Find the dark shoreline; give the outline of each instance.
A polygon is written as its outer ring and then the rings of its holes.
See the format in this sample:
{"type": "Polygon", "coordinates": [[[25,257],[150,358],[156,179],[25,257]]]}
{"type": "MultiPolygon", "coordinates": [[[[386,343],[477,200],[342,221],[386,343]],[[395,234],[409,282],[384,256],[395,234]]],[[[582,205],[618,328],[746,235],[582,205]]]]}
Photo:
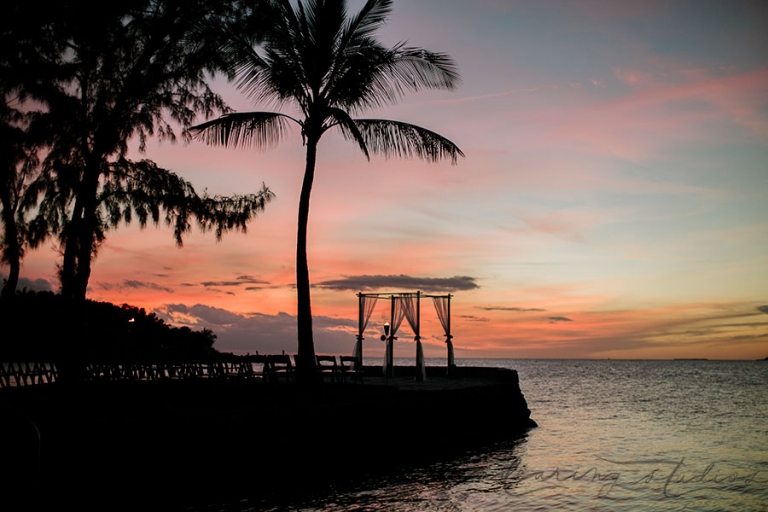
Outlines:
{"type": "Polygon", "coordinates": [[[186,502],[289,492],[283,488],[321,486],[373,472],[431,460],[522,436],[526,430],[535,427],[514,370],[462,367],[448,380],[445,367],[428,367],[427,382],[413,382],[413,368],[398,367],[395,378],[384,382],[380,368],[367,368],[366,384],[324,385],[310,391],[292,385],[230,380],[62,383],[0,390],[0,407],[5,418],[3,438],[16,440],[6,451],[10,474],[1,476],[21,501],[35,495],[41,508],[70,503],[97,509],[105,496],[121,496],[128,508],[157,499],[167,500],[165,511],[186,502]]]}

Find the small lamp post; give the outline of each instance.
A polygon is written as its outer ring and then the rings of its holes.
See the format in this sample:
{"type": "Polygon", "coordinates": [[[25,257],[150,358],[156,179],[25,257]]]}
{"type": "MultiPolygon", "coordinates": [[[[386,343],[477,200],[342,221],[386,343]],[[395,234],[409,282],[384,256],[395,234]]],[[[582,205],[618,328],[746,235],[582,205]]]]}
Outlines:
{"type": "Polygon", "coordinates": [[[381,336],[381,340],[388,342],[385,346],[385,365],[384,372],[387,379],[387,384],[389,378],[393,372],[394,361],[393,360],[393,349],[394,337],[390,337],[390,333],[391,331],[389,322],[385,322],[383,326],[384,330],[384,334],[381,336]]]}

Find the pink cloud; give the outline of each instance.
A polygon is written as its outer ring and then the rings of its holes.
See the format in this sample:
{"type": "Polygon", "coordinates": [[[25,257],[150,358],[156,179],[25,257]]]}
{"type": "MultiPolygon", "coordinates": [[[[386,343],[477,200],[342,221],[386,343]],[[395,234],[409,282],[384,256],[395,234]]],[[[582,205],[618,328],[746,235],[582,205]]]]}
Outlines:
{"type": "Polygon", "coordinates": [[[637,161],[663,153],[665,147],[697,141],[726,142],[749,135],[763,144],[768,144],[768,123],[763,112],[768,94],[768,69],[723,77],[711,77],[697,81],[672,84],[656,84],[644,75],[628,74],[625,80],[643,86],[625,96],[580,106],[540,110],[519,116],[519,121],[540,128],[536,142],[543,147],[590,151],[617,156],[637,161]],[[743,133],[728,131],[710,134],[714,122],[724,127],[734,124],[744,129],[743,133]],[[699,108],[693,110],[689,108],[690,102],[699,102],[699,108]]]}
{"type": "Polygon", "coordinates": [[[619,68],[614,68],[613,71],[615,77],[621,82],[626,85],[634,86],[651,85],[654,83],[652,75],[635,70],[619,68]]]}
{"type": "Polygon", "coordinates": [[[538,216],[525,216],[521,217],[522,222],[529,228],[535,231],[555,236],[569,242],[582,242],[584,239],[584,232],[598,224],[605,222],[605,213],[589,213],[582,211],[560,211],[538,216]]]}

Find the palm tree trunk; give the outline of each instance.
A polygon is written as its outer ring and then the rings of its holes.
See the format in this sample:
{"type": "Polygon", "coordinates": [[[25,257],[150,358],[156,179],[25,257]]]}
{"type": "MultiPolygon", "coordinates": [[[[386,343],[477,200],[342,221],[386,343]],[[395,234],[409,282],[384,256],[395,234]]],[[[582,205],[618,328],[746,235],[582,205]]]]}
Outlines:
{"type": "Polygon", "coordinates": [[[300,383],[308,383],[314,381],[313,376],[315,368],[315,355],[312,326],[309,274],[307,256],[307,229],[311,189],[313,183],[319,137],[309,135],[307,139],[306,164],[299,205],[296,265],[296,276],[298,303],[297,319],[298,335],[298,379],[300,383]]]}

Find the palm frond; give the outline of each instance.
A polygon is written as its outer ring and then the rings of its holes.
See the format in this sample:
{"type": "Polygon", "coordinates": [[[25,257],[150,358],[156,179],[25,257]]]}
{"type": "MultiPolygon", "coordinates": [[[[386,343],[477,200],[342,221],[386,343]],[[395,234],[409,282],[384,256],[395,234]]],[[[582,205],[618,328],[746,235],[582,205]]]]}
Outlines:
{"type": "Polygon", "coordinates": [[[218,48],[226,67],[225,70],[230,80],[243,81],[247,79],[247,72],[250,70],[258,70],[266,67],[266,63],[258,53],[255,48],[252,38],[249,34],[241,34],[227,27],[221,28],[222,34],[222,42],[218,48]]]}
{"type": "Polygon", "coordinates": [[[398,46],[393,49],[391,63],[384,63],[399,80],[415,91],[424,88],[453,90],[462,83],[456,64],[447,54],[432,52],[421,48],[398,46]]]}
{"type": "MultiPolygon", "coordinates": [[[[346,16],[346,8],[340,13],[348,20],[340,27],[332,47],[333,57],[330,61],[323,79],[321,95],[326,96],[332,91],[336,90],[338,80],[344,81],[344,75],[349,73],[350,68],[355,68],[351,63],[359,52],[358,48],[366,45],[361,45],[361,41],[372,41],[373,33],[385,23],[387,15],[391,12],[392,0],[368,0],[363,8],[354,16],[350,18],[346,16]]],[[[344,6],[344,0],[337,0],[344,6]]],[[[359,75],[359,72],[353,72],[354,75],[359,75]]],[[[360,80],[357,87],[361,85],[360,80]]]]}
{"type": "Polygon", "coordinates": [[[401,44],[391,48],[386,48],[372,40],[365,40],[348,49],[327,90],[329,101],[337,103],[341,107],[357,112],[380,107],[397,102],[408,92],[414,92],[424,89],[438,89],[453,90],[460,84],[461,79],[454,61],[446,54],[432,52],[421,48],[405,47],[401,44]]]}
{"type": "Polygon", "coordinates": [[[452,164],[456,164],[459,156],[464,157],[464,153],[452,142],[439,134],[418,126],[398,121],[371,119],[356,119],[355,122],[366,145],[371,152],[384,155],[386,157],[411,157],[415,156],[430,162],[435,162],[442,159],[450,158],[452,164]]]}
{"type": "Polygon", "coordinates": [[[350,19],[348,23],[342,40],[344,43],[341,48],[342,52],[351,38],[365,38],[369,37],[386,22],[386,18],[392,12],[392,0],[368,0],[363,8],[359,11],[357,15],[350,19]]]}
{"type": "Polygon", "coordinates": [[[274,146],[280,142],[287,128],[287,119],[300,124],[296,119],[281,113],[263,112],[228,113],[213,120],[191,127],[189,131],[195,139],[199,140],[209,145],[252,147],[259,149],[266,149],[274,146]]]}
{"type": "Polygon", "coordinates": [[[295,100],[304,94],[299,84],[304,83],[304,73],[300,66],[296,66],[296,59],[282,54],[274,48],[266,48],[266,56],[258,58],[263,62],[258,62],[254,59],[250,62],[244,62],[237,71],[237,77],[236,86],[257,104],[271,104],[275,107],[279,107],[286,102],[295,100]]]}
{"type": "Polygon", "coordinates": [[[452,59],[444,54],[431,52],[424,49],[398,45],[377,55],[361,55],[365,59],[371,60],[371,68],[365,69],[367,86],[362,88],[356,104],[348,107],[356,111],[369,108],[378,108],[386,104],[394,103],[404,96],[406,92],[415,92],[425,89],[439,89],[452,90],[458,86],[461,80],[456,66],[452,59]]]}
{"type": "Polygon", "coordinates": [[[306,83],[306,73],[302,63],[303,34],[301,12],[304,8],[301,4],[295,9],[290,0],[272,0],[260,3],[253,15],[263,19],[257,23],[258,41],[248,34],[242,34],[231,30],[224,37],[229,41],[223,45],[222,51],[227,53],[228,75],[243,93],[257,103],[267,102],[277,107],[288,101],[293,101],[304,92],[298,85],[306,83]]]}
{"type": "Polygon", "coordinates": [[[299,2],[302,32],[302,36],[299,51],[307,80],[306,84],[311,91],[320,91],[337,55],[338,41],[346,21],[346,0],[307,1],[305,7],[299,2]]]}
{"type": "Polygon", "coordinates": [[[349,115],[346,111],[336,108],[330,108],[330,113],[331,119],[334,121],[327,127],[338,126],[342,132],[343,136],[348,140],[353,140],[357,142],[362,152],[365,154],[366,158],[370,160],[370,155],[366,143],[366,141],[356,123],[349,115]]]}

